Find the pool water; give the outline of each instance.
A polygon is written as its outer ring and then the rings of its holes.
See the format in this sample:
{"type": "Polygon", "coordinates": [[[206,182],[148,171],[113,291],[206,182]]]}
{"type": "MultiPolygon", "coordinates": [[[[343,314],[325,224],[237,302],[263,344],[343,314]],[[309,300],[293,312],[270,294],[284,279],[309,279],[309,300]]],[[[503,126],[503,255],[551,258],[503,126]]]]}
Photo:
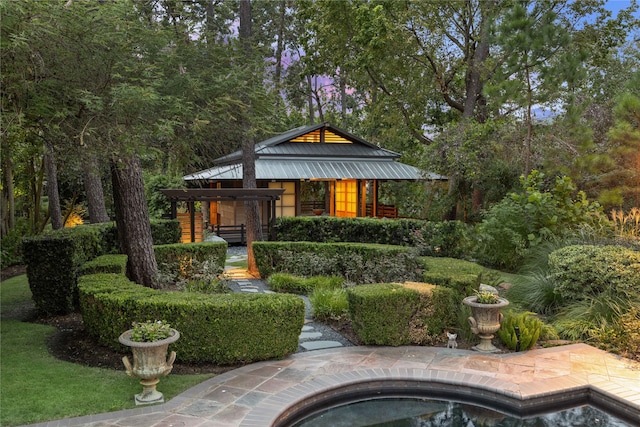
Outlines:
{"type": "Polygon", "coordinates": [[[524,418],[514,417],[489,409],[473,405],[440,400],[397,398],[386,398],[361,401],[331,408],[315,414],[295,424],[294,427],[483,427],[604,427],[630,427],[631,425],[592,406],[582,406],[547,414],[524,418]]]}

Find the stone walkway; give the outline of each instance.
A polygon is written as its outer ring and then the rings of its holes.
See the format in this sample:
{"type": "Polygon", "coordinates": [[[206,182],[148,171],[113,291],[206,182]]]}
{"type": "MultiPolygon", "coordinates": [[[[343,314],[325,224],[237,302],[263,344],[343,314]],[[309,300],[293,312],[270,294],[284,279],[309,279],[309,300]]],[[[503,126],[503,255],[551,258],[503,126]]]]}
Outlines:
{"type": "Polygon", "coordinates": [[[285,359],[254,363],[209,379],[163,404],[115,412],[38,424],[31,427],[271,427],[314,400],[331,398],[346,392],[375,392],[381,388],[401,390],[408,396],[414,390],[430,392],[436,396],[442,393],[455,393],[462,398],[481,397],[490,402],[507,402],[517,408],[524,409],[541,406],[547,409],[568,400],[588,401],[593,404],[603,404],[625,415],[631,426],[640,426],[640,363],[618,357],[584,344],[576,344],[519,353],[486,355],[467,350],[456,350],[439,347],[368,347],[362,346],[312,351],[291,355],[285,359]]]}
{"type": "MultiPolygon", "coordinates": [[[[329,327],[321,323],[314,322],[312,316],[312,310],[308,299],[305,295],[300,297],[304,300],[306,306],[305,319],[305,323],[300,334],[298,352],[317,350],[339,347],[353,346],[352,343],[329,327]]],[[[246,269],[231,267],[227,267],[224,272],[231,281],[230,286],[235,292],[254,293],[273,293],[262,280],[249,275],[246,269]]],[[[229,256],[228,262],[235,263],[246,260],[246,256],[240,255],[229,256]]]]}

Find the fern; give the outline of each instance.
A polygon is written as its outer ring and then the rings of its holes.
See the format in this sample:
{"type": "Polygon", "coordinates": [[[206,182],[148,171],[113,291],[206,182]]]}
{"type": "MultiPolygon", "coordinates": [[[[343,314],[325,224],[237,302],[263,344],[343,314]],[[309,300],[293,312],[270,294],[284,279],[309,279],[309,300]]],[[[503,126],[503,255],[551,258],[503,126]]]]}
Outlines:
{"type": "Polygon", "coordinates": [[[529,312],[525,312],[515,315],[513,311],[509,311],[503,320],[498,333],[499,338],[512,350],[516,349],[518,338],[516,335],[515,328],[518,327],[520,331],[520,350],[529,350],[537,343],[543,328],[543,322],[536,317],[535,313],[529,312]]]}

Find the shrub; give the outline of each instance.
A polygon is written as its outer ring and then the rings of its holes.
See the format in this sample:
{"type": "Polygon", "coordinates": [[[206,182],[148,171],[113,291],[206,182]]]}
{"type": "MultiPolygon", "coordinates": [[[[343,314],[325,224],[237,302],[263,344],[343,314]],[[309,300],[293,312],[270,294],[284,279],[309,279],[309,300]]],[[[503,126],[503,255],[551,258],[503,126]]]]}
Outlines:
{"type": "Polygon", "coordinates": [[[455,290],[462,296],[471,295],[475,289],[477,289],[483,277],[488,276],[490,271],[475,263],[468,261],[451,258],[429,257],[420,258],[425,270],[422,275],[422,281],[428,283],[449,287],[455,290]]]}
{"type": "Polygon", "coordinates": [[[512,350],[516,349],[518,341],[515,328],[518,327],[520,332],[520,350],[528,350],[534,347],[540,337],[543,327],[543,322],[536,317],[535,313],[529,312],[525,312],[517,314],[509,310],[503,320],[497,334],[500,339],[505,345],[512,350]]]}
{"type": "Polygon", "coordinates": [[[207,280],[213,280],[224,270],[227,248],[227,242],[203,242],[201,243],[181,243],[166,245],[160,245],[154,246],[154,251],[158,265],[159,275],[159,281],[163,283],[170,282],[175,282],[182,283],[190,281],[207,280]]]}
{"type": "Polygon", "coordinates": [[[110,274],[83,275],[79,280],[80,306],[86,330],[101,343],[115,349],[124,350],[118,342],[119,335],[130,327],[133,321],[143,322],[149,319],[162,319],[169,323],[181,333],[181,338],[173,346],[180,360],[186,362],[208,362],[223,365],[249,362],[283,357],[297,350],[300,331],[304,322],[304,301],[295,295],[275,294],[249,294],[239,293],[223,295],[207,295],[184,292],[163,292],[132,283],[122,275],[110,274]]]}
{"type": "Polygon", "coordinates": [[[305,278],[286,273],[274,273],[266,279],[266,283],[273,291],[305,295],[311,290],[311,286],[305,278]]]}
{"type": "Polygon", "coordinates": [[[127,255],[117,254],[110,254],[106,255],[102,255],[94,259],[83,264],[81,268],[81,275],[104,273],[108,273],[125,274],[126,271],[127,255]]]}
{"type": "Polygon", "coordinates": [[[373,284],[349,288],[347,292],[349,313],[354,331],[365,345],[384,345],[395,346],[406,345],[411,342],[408,326],[418,307],[419,295],[417,291],[395,284],[373,284]]]}
{"type": "Polygon", "coordinates": [[[625,295],[630,298],[640,298],[640,252],[616,246],[573,245],[556,250],[549,255],[549,274],[556,284],[555,292],[564,298],[570,300],[581,299],[588,295],[594,295],[609,290],[619,294],[625,295]]]}
{"type": "Polygon", "coordinates": [[[420,251],[421,255],[430,256],[438,256],[459,257],[467,252],[468,240],[467,235],[469,227],[460,221],[435,222],[413,219],[388,219],[382,220],[375,218],[345,218],[324,216],[322,217],[282,217],[277,219],[277,241],[305,241],[323,243],[350,242],[357,243],[369,243],[404,246],[416,246],[420,251]]]}
{"type": "Polygon", "coordinates": [[[478,241],[474,252],[476,257],[482,264],[514,271],[520,266],[529,248],[565,235],[584,224],[593,225],[606,222],[606,218],[602,215],[600,205],[589,202],[583,192],[576,192],[576,188],[569,177],[557,177],[554,186],[548,190],[544,186],[544,174],[534,170],[527,178],[521,177],[522,192],[510,194],[488,210],[483,221],[478,227],[478,241]]]}
{"type": "Polygon", "coordinates": [[[262,277],[267,277],[274,273],[283,272],[305,277],[338,275],[351,282],[358,283],[373,283],[394,281],[417,280],[420,276],[420,266],[414,252],[409,248],[394,246],[372,244],[340,243],[286,242],[255,242],[253,246],[256,262],[262,277]]]}
{"type": "Polygon", "coordinates": [[[314,318],[319,321],[326,321],[332,319],[338,319],[348,314],[348,305],[347,294],[345,290],[341,288],[334,288],[322,286],[314,288],[309,295],[309,299],[313,309],[314,318]]]}
{"type": "Polygon", "coordinates": [[[77,279],[82,265],[85,261],[95,258],[100,252],[100,236],[95,228],[82,226],[54,231],[36,237],[24,238],[23,243],[24,258],[27,265],[27,275],[33,299],[37,309],[40,313],[49,315],[58,314],[67,314],[73,311],[77,304],[77,279]]]}

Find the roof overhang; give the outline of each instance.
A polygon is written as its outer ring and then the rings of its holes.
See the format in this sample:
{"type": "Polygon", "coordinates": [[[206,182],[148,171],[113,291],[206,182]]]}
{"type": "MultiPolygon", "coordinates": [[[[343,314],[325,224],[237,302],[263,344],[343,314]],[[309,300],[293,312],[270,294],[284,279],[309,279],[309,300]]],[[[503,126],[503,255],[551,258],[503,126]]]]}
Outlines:
{"type": "Polygon", "coordinates": [[[241,188],[227,189],[163,189],[159,190],[172,202],[183,201],[242,201],[265,200],[278,200],[285,190],[283,189],[266,189],[262,188],[250,189],[241,188]]]}
{"type": "MultiPolygon", "coordinates": [[[[256,180],[309,180],[313,179],[322,180],[345,179],[382,180],[446,180],[443,176],[431,173],[424,174],[419,168],[394,161],[358,160],[316,160],[270,159],[257,159],[255,163],[256,169],[256,180]]],[[[209,181],[242,180],[243,176],[243,169],[241,163],[210,168],[184,177],[184,181],[196,181],[200,180],[209,181]]]]}

